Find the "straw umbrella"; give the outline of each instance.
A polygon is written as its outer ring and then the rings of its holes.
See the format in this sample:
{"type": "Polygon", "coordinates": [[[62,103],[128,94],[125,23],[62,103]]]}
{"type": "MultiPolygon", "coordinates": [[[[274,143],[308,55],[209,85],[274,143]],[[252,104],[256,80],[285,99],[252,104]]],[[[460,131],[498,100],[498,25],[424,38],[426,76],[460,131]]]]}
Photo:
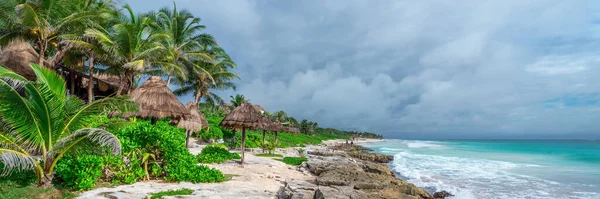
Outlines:
{"type": "Polygon", "coordinates": [[[274,127],[272,128],[277,129],[273,132],[275,132],[275,142],[277,145],[278,141],[278,132],[290,132],[290,130],[282,125],[282,124],[278,122],[274,122],[274,127]]]}
{"type": "Polygon", "coordinates": [[[240,105],[233,110],[224,118],[220,124],[223,128],[236,129],[242,129],[242,144],[241,142],[242,150],[242,156],[240,164],[243,164],[245,151],[245,140],[246,134],[245,129],[259,129],[264,128],[265,125],[262,117],[261,113],[254,109],[254,107],[249,102],[245,101],[240,105]]]}
{"type": "Polygon", "coordinates": [[[8,44],[5,48],[0,51],[0,65],[5,67],[24,77],[29,80],[36,80],[36,76],[30,66],[30,63],[35,63],[37,64],[39,56],[32,46],[28,42],[20,40],[15,40],[8,44]]]}
{"type": "MultiPolygon", "coordinates": [[[[132,114],[142,118],[151,118],[154,125],[158,119],[166,117],[174,119],[179,119],[190,115],[189,111],[177,98],[168,87],[163,79],[157,76],[152,76],[139,87],[132,91],[131,96],[131,100],[135,102],[139,107],[140,111],[132,114]]],[[[133,116],[130,114],[126,114],[125,117],[133,116]]]]}
{"type": "MultiPolygon", "coordinates": [[[[265,124],[262,129],[263,130],[262,135],[262,141],[263,145],[265,143],[266,133],[268,131],[272,131],[276,132],[278,130],[276,125],[275,124],[275,123],[265,116],[264,116],[261,118],[264,124],[265,124]]],[[[264,146],[263,148],[263,154],[264,152],[264,146]]],[[[256,105],[255,106],[256,108],[256,105]]],[[[257,110],[258,112],[258,109],[257,110]]]]}
{"type": "Polygon", "coordinates": [[[184,119],[181,119],[177,125],[179,128],[183,128],[186,129],[186,149],[188,146],[189,138],[191,133],[194,132],[200,131],[203,127],[203,125],[200,116],[202,115],[201,114],[196,103],[192,102],[190,102],[186,104],[185,108],[190,111],[190,116],[184,119]]]}

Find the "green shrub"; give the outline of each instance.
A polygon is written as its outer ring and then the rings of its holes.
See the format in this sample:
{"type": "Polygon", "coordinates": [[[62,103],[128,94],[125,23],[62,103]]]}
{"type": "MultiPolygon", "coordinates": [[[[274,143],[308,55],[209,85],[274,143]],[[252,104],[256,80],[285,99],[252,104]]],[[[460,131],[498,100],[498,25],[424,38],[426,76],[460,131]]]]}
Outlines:
{"type": "Polygon", "coordinates": [[[129,163],[123,162],[123,156],[119,155],[120,156],[103,156],[105,165],[104,169],[104,173],[108,173],[112,174],[108,176],[104,176],[105,178],[104,180],[115,184],[122,183],[127,184],[131,184],[143,179],[145,175],[145,172],[142,167],[140,159],[134,158],[129,157],[129,163]]]}
{"type": "Polygon", "coordinates": [[[306,157],[284,157],[281,161],[287,164],[292,165],[300,165],[304,162],[308,160],[307,159],[306,157]]]}
{"type": "MultiPolygon", "coordinates": [[[[153,154],[155,158],[154,162],[160,163],[160,166],[151,166],[149,170],[153,177],[159,178],[162,177],[166,180],[179,182],[180,181],[187,181],[196,183],[201,182],[219,182],[223,180],[224,176],[219,170],[213,169],[203,166],[198,166],[196,157],[189,152],[185,145],[185,133],[183,129],[177,128],[170,125],[165,121],[159,121],[153,126],[149,121],[139,120],[132,124],[114,131],[114,133],[121,141],[124,154],[129,154],[130,161],[137,165],[141,165],[141,157],[131,158],[132,154],[140,154],[149,153],[153,154]]],[[[128,182],[141,179],[145,174],[143,168],[136,166],[132,176],[126,179],[128,182]]]]}
{"type": "Polygon", "coordinates": [[[168,196],[185,195],[191,195],[193,192],[193,190],[183,188],[185,189],[171,190],[154,193],[152,193],[150,199],[160,199],[164,197],[164,196],[168,196]]]}
{"type": "Polygon", "coordinates": [[[212,146],[221,148],[225,149],[229,149],[228,148],[225,144],[221,143],[213,143],[206,146],[212,146]]]}
{"type": "Polygon", "coordinates": [[[165,168],[167,175],[164,180],[176,181],[177,182],[183,181],[187,181],[195,183],[204,182],[222,182],[225,178],[224,176],[219,170],[210,168],[206,166],[200,165],[196,165],[197,162],[196,157],[189,153],[179,153],[168,158],[168,163],[165,168]]]}
{"type": "Polygon", "coordinates": [[[235,159],[241,159],[240,155],[236,153],[232,153],[223,148],[216,146],[206,146],[197,156],[198,162],[203,163],[219,163],[224,162],[228,160],[235,159]]]}
{"type": "Polygon", "coordinates": [[[84,155],[82,156],[66,156],[59,161],[56,166],[56,176],[62,180],[64,185],[75,190],[85,190],[93,188],[96,183],[98,179],[102,174],[102,169],[104,165],[101,157],[94,155],[84,155]]]}
{"type": "Polygon", "coordinates": [[[272,154],[274,150],[278,147],[278,143],[272,142],[274,141],[268,142],[270,141],[266,141],[263,143],[261,143],[260,148],[266,151],[270,154],[272,154]]]}

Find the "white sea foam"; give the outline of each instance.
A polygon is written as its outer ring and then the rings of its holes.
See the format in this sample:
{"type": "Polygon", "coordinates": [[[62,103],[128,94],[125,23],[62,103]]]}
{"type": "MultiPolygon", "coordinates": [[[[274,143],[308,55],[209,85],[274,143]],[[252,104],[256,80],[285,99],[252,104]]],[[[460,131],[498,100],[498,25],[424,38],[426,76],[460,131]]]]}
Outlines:
{"type": "MultiPolygon", "coordinates": [[[[515,198],[513,199],[543,198],[600,198],[600,194],[595,192],[584,192],[574,193],[575,188],[567,185],[526,175],[514,173],[514,170],[533,166],[541,167],[537,165],[518,164],[509,162],[488,160],[483,159],[459,157],[449,157],[436,155],[416,154],[407,150],[405,150],[396,154],[392,167],[393,170],[415,185],[438,191],[445,190],[455,194],[454,199],[489,198],[494,199],[515,198]]],[[[431,147],[432,143],[427,143],[426,147],[431,147]]],[[[415,143],[413,140],[408,143],[415,143]]]]}
{"type": "Polygon", "coordinates": [[[409,148],[421,148],[440,149],[445,148],[447,147],[438,142],[433,141],[429,141],[411,140],[403,140],[402,143],[406,145],[409,148]]]}

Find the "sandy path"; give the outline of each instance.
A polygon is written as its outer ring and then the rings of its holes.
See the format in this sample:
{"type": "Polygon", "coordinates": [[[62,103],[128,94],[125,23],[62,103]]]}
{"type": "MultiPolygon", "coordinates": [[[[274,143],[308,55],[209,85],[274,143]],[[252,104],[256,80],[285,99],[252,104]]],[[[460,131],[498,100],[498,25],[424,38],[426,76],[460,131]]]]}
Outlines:
{"type": "MultiPolygon", "coordinates": [[[[219,169],[225,174],[234,174],[231,180],[221,183],[202,183],[196,184],[184,182],[178,183],[167,183],[160,181],[156,181],[140,182],[129,185],[123,185],[111,188],[100,188],[84,192],[78,197],[82,199],[101,198],[137,199],[146,197],[153,193],[168,190],[186,188],[194,190],[193,195],[183,196],[177,196],[177,198],[212,198],[216,199],[237,198],[275,198],[276,193],[286,180],[292,179],[313,181],[315,177],[297,170],[297,167],[287,165],[282,162],[269,158],[256,156],[251,153],[246,153],[246,164],[243,166],[234,161],[229,161],[219,164],[211,164],[207,166],[219,169]]],[[[281,150],[280,152],[288,154],[298,154],[294,149],[281,150]]],[[[189,149],[193,153],[198,153],[200,147],[189,149]]],[[[255,151],[260,152],[260,150],[255,151]]]]}

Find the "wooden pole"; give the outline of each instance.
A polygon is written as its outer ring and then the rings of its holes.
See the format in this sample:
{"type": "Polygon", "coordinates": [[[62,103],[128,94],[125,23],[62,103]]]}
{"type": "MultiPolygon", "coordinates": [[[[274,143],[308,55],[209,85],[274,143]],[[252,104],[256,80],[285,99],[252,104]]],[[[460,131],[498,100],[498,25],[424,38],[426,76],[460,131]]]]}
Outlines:
{"type": "Polygon", "coordinates": [[[242,127],[242,138],[241,145],[242,151],[242,155],[240,164],[243,164],[244,163],[245,153],[245,138],[246,136],[245,127],[242,127]]]}
{"type": "Polygon", "coordinates": [[[188,147],[189,138],[190,134],[190,130],[186,130],[186,142],[185,145],[187,149],[188,147]]]}

